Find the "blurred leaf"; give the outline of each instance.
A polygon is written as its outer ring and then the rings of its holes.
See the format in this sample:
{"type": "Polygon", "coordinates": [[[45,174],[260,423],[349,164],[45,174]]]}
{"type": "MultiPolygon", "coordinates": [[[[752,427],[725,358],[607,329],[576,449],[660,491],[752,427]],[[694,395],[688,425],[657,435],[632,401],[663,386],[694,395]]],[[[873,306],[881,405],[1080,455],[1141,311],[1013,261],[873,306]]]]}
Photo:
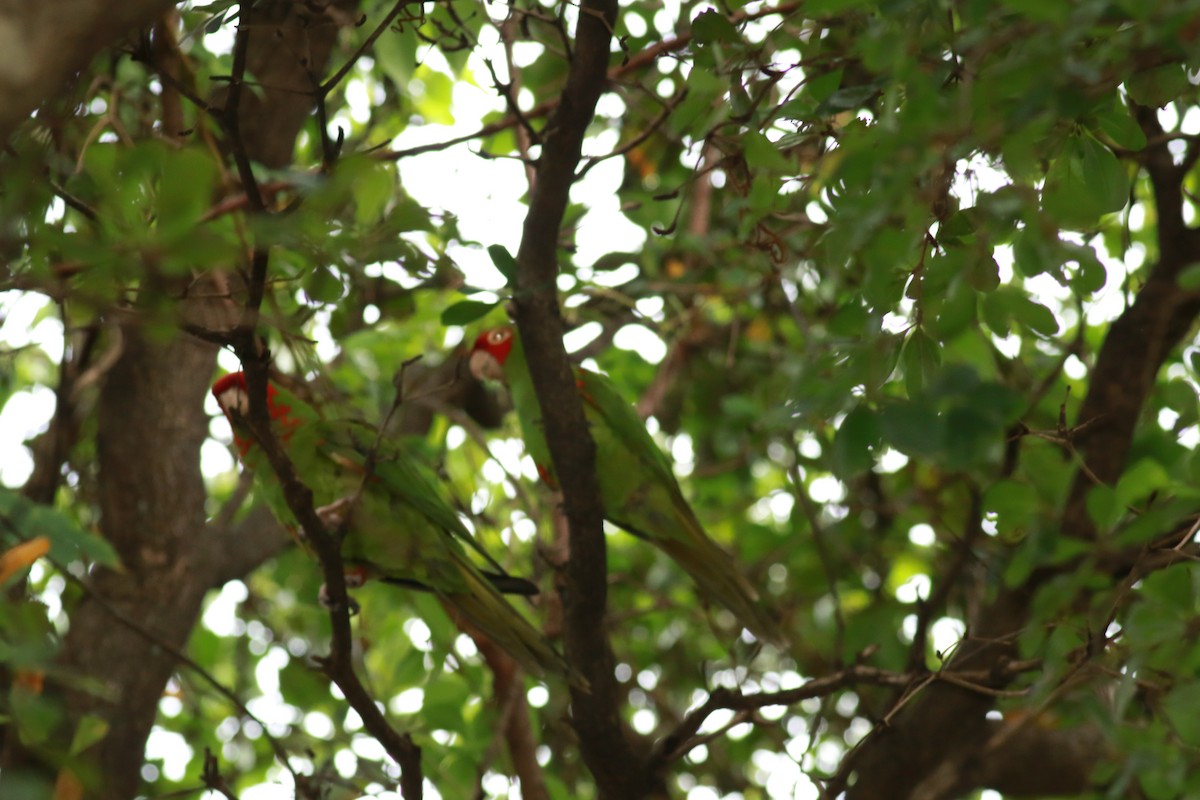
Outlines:
{"type": "Polygon", "coordinates": [[[1068,228],[1086,228],[1092,226],[1101,215],[1123,209],[1129,198],[1129,178],[1125,168],[1113,153],[1087,133],[1081,133],[1068,139],[1063,149],[1053,161],[1047,173],[1043,194],[1043,208],[1068,228]]]}
{"type": "Polygon", "coordinates": [[[467,325],[481,318],[497,307],[498,303],[490,303],[468,300],[463,300],[447,307],[443,311],[440,318],[443,325],[467,325]]]}
{"type": "Polygon", "coordinates": [[[76,755],[102,740],[108,734],[110,727],[108,721],[96,715],[86,713],[77,724],[71,745],[68,751],[70,755],[76,755]]]}
{"type": "Polygon", "coordinates": [[[1200,682],[1192,681],[1176,687],[1163,700],[1164,711],[1182,742],[1189,747],[1200,747],[1200,716],[1195,713],[1196,708],[1200,707],[1200,682]]]}
{"type": "Polygon", "coordinates": [[[710,44],[716,42],[736,43],[741,39],[736,29],[724,14],[711,10],[706,10],[700,14],[693,20],[692,27],[693,36],[699,44],[710,44]]]}
{"type": "Polygon", "coordinates": [[[518,270],[516,260],[503,245],[490,245],[487,250],[493,264],[496,268],[505,278],[508,285],[512,286],[516,284],[516,278],[518,270]]]}
{"type": "Polygon", "coordinates": [[[1142,105],[1159,109],[1176,98],[1189,87],[1186,72],[1180,64],[1166,64],[1159,67],[1136,72],[1124,84],[1132,100],[1142,105]]]}
{"type": "Polygon", "coordinates": [[[910,398],[919,396],[927,385],[936,377],[938,368],[941,363],[941,348],[923,329],[917,328],[912,331],[905,345],[903,354],[906,386],[910,398]]]}
{"type": "Polygon", "coordinates": [[[833,462],[835,474],[845,479],[849,478],[870,468],[873,464],[873,450],[878,446],[880,437],[880,427],[877,415],[862,406],[858,406],[844,418],[835,435],[833,442],[833,462]]]}
{"type": "Polygon", "coordinates": [[[36,536],[33,538],[13,546],[0,554],[0,584],[4,583],[9,577],[33,564],[36,560],[50,551],[50,540],[44,536],[36,536]]]}

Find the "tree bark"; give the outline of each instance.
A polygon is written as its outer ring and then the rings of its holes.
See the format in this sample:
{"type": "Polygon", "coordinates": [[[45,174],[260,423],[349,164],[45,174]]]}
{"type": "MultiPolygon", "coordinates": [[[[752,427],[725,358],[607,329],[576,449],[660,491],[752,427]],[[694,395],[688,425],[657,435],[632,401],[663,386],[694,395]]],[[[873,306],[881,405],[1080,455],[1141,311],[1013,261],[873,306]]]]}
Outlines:
{"type": "MultiPolygon", "coordinates": [[[[122,571],[101,569],[87,579],[92,588],[70,612],[71,626],[60,653],[65,676],[45,690],[62,696],[65,718],[57,744],[64,751],[82,717],[93,714],[108,723],[106,736],[66,766],[94,798],[125,800],[138,794],[146,742],[165,686],[176,665],[168,649],[184,649],[208,590],[253,569],[283,545],[279,526],[260,514],[222,529],[206,525],[206,493],[200,470],[200,448],[209,430],[203,404],[215,367],[216,347],[180,334],[166,342],[142,327],[136,311],[125,314],[124,349],[100,388],[97,441],[102,532],[120,554],[122,571]]],[[[303,4],[275,0],[257,3],[246,12],[254,24],[246,52],[249,69],[264,84],[258,92],[244,92],[245,104],[240,110],[242,145],[258,161],[275,167],[290,164],[296,136],[314,107],[313,75],[323,74],[341,25],[337,15],[357,4],[344,0],[317,12],[303,4]]],[[[175,5],[161,0],[116,4],[81,1],[36,3],[0,0],[0,87],[7,100],[0,107],[0,139],[6,137],[42,101],[50,97],[101,48],[175,5]]],[[[6,786],[21,785],[48,796],[62,766],[25,749],[9,737],[0,763],[6,786]]]]}
{"type": "Polygon", "coordinates": [[[46,100],[54,97],[103,49],[128,32],[145,26],[176,4],[173,0],[130,0],[114,3],[103,0],[0,0],[0,109],[0,142],[6,142],[17,127],[46,100]]]}

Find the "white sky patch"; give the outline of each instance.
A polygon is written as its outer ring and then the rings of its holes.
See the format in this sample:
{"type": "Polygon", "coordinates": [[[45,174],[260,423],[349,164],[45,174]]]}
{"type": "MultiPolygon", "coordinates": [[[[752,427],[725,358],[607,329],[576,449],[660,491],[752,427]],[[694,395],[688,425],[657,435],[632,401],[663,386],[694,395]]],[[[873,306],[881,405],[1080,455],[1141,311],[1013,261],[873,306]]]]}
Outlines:
{"type": "Polygon", "coordinates": [[[896,599],[903,603],[915,603],[920,599],[928,597],[932,584],[930,578],[922,573],[911,577],[896,589],[895,594],[896,599]]]}
{"type": "Polygon", "coordinates": [[[228,447],[223,442],[228,441],[228,436],[219,441],[209,438],[201,444],[201,473],[206,476],[215,476],[231,471],[235,468],[235,461],[228,447]]]}
{"type": "Polygon", "coordinates": [[[663,298],[659,297],[646,297],[637,300],[635,303],[636,310],[644,317],[656,322],[660,322],[664,320],[663,310],[665,305],[663,298]]]}
{"type": "Polygon", "coordinates": [[[239,622],[235,608],[248,597],[248,591],[244,583],[238,580],[233,580],[225,584],[217,594],[209,603],[202,616],[202,622],[207,629],[219,636],[233,636],[239,633],[239,622]]]}
{"type": "Polygon", "coordinates": [[[640,273],[639,267],[631,263],[624,263],[615,269],[595,273],[592,279],[593,283],[606,287],[617,287],[636,279],[640,273]]]}
{"type": "MultiPolygon", "coordinates": [[[[294,786],[292,784],[290,775],[285,771],[280,773],[276,783],[263,783],[239,792],[240,800],[293,800],[296,795],[294,786]]],[[[383,796],[377,794],[373,800],[383,800],[383,796]]],[[[205,796],[203,800],[209,800],[205,796]]]]}
{"type": "Polygon", "coordinates": [[[15,349],[30,346],[40,347],[53,362],[60,362],[63,354],[63,328],[60,320],[54,315],[46,316],[34,323],[50,301],[43,296],[32,292],[9,291],[0,293],[0,342],[4,343],[6,349],[15,349]]]}
{"type": "Polygon", "coordinates": [[[1001,354],[1008,358],[1014,358],[1018,355],[1021,345],[1021,338],[1011,332],[1008,336],[1000,337],[993,334],[990,338],[993,344],[1001,354]]]}
{"type": "Polygon", "coordinates": [[[389,701],[388,706],[391,712],[397,714],[414,714],[420,711],[423,706],[424,696],[424,690],[420,687],[411,687],[398,694],[389,701]]]}
{"type": "Polygon", "coordinates": [[[813,500],[819,503],[834,503],[839,502],[845,498],[846,494],[845,486],[836,478],[827,475],[814,478],[809,485],[809,494],[813,500]]]}
{"type": "Polygon", "coordinates": [[[913,544],[918,546],[927,547],[932,546],[936,540],[935,531],[931,526],[925,523],[919,523],[911,527],[908,533],[909,541],[913,544]]]}
{"type": "MultiPolygon", "coordinates": [[[[884,331],[891,333],[902,333],[906,331],[911,327],[912,323],[906,312],[900,313],[886,312],[883,317],[881,322],[881,326],[884,331]]],[[[911,301],[906,301],[910,311],[912,305],[911,301]]]]}
{"type": "Polygon", "coordinates": [[[44,386],[34,386],[30,390],[19,392],[11,396],[0,412],[0,464],[0,484],[11,487],[17,487],[25,483],[33,469],[33,461],[29,450],[24,446],[23,442],[46,430],[54,414],[56,399],[55,392],[44,386]]]}
{"type": "Polygon", "coordinates": [[[517,438],[508,438],[504,439],[492,439],[488,444],[488,449],[492,459],[503,469],[484,476],[488,481],[499,482],[505,478],[505,472],[514,475],[520,474],[522,470],[522,461],[525,456],[525,451],[523,441],[517,438]]]}
{"type": "Polygon", "coordinates": [[[822,453],[821,443],[811,433],[803,432],[798,437],[798,448],[801,455],[806,458],[812,459],[816,459],[820,457],[822,453]]]}
{"type": "Polygon", "coordinates": [[[795,498],[791,493],[783,490],[777,490],[770,493],[767,499],[769,509],[774,521],[780,524],[786,523],[790,518],[795,505],[795,498]]]}
{"type": "Polygon", "coordinates": [[[899,451],[891,448],[886,448],[880,455],[878,459],[878,470],[884,474],[890,474],[898,471],[908,464],[908,457],[899,451]]]}
{"type": "Polygon", "coordinates": [[[617,330],[613,339],[613,344],[620,349],[637,353],[647,362],[653,364],[659,364],[667,353],[667,346],[654,332],[640,324],[628,324],[617,330]]]}
{"type": "Polygon", "coordinates": [[[535,685],[530,688],[527,693],[527,700],[530,706],[534,708],[541,708],[545,706],[549,699],[549,693],[546,688],[540,685],[535,685]]]}
{"type": "Polygon", "coordinates": [[[432,649],[431,632],[429,628],[423,620],[413,617],[405,621],[403,625],[403,629],[415,648],[424,652],[428,652],[432,649]]]}
{"type": "Polygon", "coordinates": [[[171,781],[181,781],[186,773],[187,764],[192,759],[193,751],[186,739],[180,734],[155,726],[151,731],[146,743],[145,758],[149,761],[162,760],[162,774],[171,781]]]}
{"type": "Polygon", "coordinates": [[[568,353],[572,353],[583,348],[597,338],[603,331],[603,326],[597,322],[589,322],[565,334],[563,338],[564,346],[568,353]]]}
{"type": "Polygon", "coordinates": [[[316,738],[326,740],[332,739],[335,732],[335,726],[333,721],[326,713],[319,711],[309,711],[304,715],[302,723],[304,729],[307,734],[316,738]]]}
{"type": "Polygon", "coordinates": [[[279,672],[290,662],[290,657],[284,649],[273,645],[257,663],[255,669],[255,676],[258,687],[266,694],[274,694],[279,692],[279,672]]]}
{"type": "Polygon", "coordinates": [[[669,447],[674,464],[674,472],[681,477],[689,477],[694,468],[694,462],[695,456],[692,438],[687,433],[679,433],[671,439],[669,447]]]}
{"type": "Polygon", "coordinates": [[[1189,449],[1195,449],[1200,443],[1200,427],[1192,425],[1186,428],[1179,433],[1177,437],[1178,442],[1183,446],[1189,449]]]}
{"type": "Polygon", "coordinates": [[[965,627],[962,621],[947,617],[943,617],[936,620],[930,627],[930,641],[934,650],[940,653],[947,654],[964,637],[965,627]]]}

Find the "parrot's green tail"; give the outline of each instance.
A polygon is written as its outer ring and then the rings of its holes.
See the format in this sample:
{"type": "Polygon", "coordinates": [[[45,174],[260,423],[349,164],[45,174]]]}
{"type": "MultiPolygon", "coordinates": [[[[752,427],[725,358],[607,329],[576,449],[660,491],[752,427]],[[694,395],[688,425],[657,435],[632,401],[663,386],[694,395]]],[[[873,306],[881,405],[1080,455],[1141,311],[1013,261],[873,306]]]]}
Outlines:
{"type": "Polygon", "coordinates": [[[723,605],[756,637],[782,647],[788,647],[788,637],[773,614],[760,602],[754,589],[741,573],[733,559],[700,529],[687,539],[654,540],[656,544],[687,572],[699,586],[703,592],[723,605]]]}
{"type": "Polygon", "coordinates": [[[463,568],[466,585],[465,591],[441,594],[447,602],[468,623],[503,649],[527,672],[536,677],[543,678],[548,674],[554,674],[564,678],[575,687],[586,690],[588,686],[586,679],[571,667],[566,661],[524,617],[519,614],[487,580],[473,569],[463,568]]]}

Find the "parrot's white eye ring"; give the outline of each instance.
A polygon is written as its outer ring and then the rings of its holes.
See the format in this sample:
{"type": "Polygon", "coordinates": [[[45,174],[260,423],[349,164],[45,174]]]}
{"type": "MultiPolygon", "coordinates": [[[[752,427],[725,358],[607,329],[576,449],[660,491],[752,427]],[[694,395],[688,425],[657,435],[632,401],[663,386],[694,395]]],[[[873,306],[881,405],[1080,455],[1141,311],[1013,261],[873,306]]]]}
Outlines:
{"type": "Polygon", "coordinates": [[[489,344],[493,345],[497,345],[502,343],[508,339],[510,335],[509,331],[505,329],[498,329],[489,333],[488,338],[489,344]]]}

